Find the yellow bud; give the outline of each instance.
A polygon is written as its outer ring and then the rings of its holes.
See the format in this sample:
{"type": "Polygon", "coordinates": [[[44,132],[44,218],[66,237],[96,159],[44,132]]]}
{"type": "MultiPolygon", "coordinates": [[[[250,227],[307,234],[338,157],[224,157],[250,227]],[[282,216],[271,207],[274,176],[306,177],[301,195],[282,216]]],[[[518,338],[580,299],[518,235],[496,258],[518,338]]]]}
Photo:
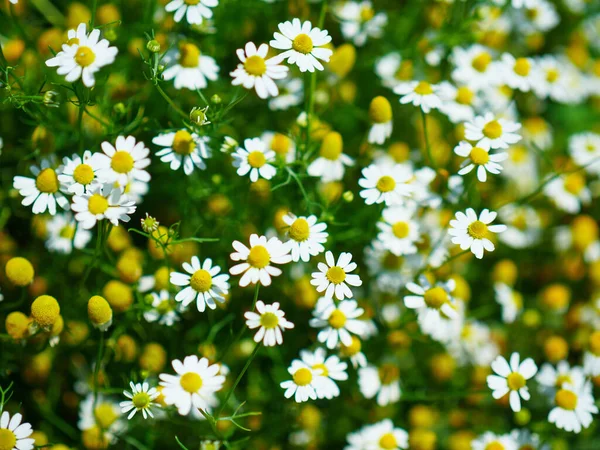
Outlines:
{"type": "Polygon", "coordinates": [[[11,258],[6,264],[5,269],[7,277],[15,286],[26,286],[32,283],[34,276],[34,270],[32,264],[27,259],[20,257],[11,258]]]}
{"type": "Polygon", "coordinates": [[[152,373],[158,373],[165,367],[167,355],[165,349],[158,343],[151,342],[145,345],[139,358],[139,365],[142,370],[146,370],[152,373]]]}
{"type": "Polygon", "coordinates": [[[103,296],[113,309],[118,313],[124,312],[128,310],[133,302],[133,292],[130,286],[116,280],[110,280],[104,287],[102,291],[103,296]]]}
{"type": "Polygon", "coordinates": [[[108,302],[102,296],[95,295],[90,298],[88,302],[88,317],[94,326],[104,331],[111,325],[113,312],[108,302]]]}
{"type": "Polygon", "coordinates": [[[54,297],[47,295],[41,295],[35,299],[31,306],[31,315],[34,321],[43,328],[48,328],[54,325],[60,314],[60,307],[57,301],[54,297]]]}
{"type": "Polygon", "coordinates": [[[328,68],[340,78],[344,78],[353,68],[356,60],[356,50],[352,44],[346,43],[335,49],[330,59],[328,68]]]}
{"type": "Polygon", "coordinates": [[[31,319],[21,312],[16,311],[11,313],[6,317],[5,324],[6,332],[15,340],[20,340],[26,338],[28,334],[29,325],[31,321],[31,319]]]}

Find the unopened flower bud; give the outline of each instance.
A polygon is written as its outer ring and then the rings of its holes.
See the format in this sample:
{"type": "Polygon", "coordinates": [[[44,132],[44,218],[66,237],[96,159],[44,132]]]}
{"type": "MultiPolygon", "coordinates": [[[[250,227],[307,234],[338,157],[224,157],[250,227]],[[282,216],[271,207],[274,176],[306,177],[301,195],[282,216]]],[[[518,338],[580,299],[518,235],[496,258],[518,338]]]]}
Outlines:
{"type": "Polygon", "coordinates": [[[156,53],[160,52],[161,48],[160,44],[157,40],[153,39],[149,41],[148,42],[146,46],[147,50],[151,52],[152,53],[156,53]]]}
{"type": "Polygon", "coordinates": [[[354,194],[350,191],[345,191],[342,196],[343,200],[348,203],[352,202],[354,199],[354,194]]]}
{"type": "Polygon", "coordinates": [[[206,113],[209,107],[208,106],[204,108],[194,107],[190,113],[190,120],[198,125],[203,126],[201,125],[211,124],[208,120],[207,115],[206,113]]]}
{"type": "Polygon", "coordinates": [[[211,102],[216,105],[217,105],[223,102],[221,98],[218,94],[214,94],[211,98],[211,102]]]}
{"type": "Polygon", "coordinates": [[[43,103],[48,107],[57,107],[60,105],[58,92],[54,91],[45,91],[43,99],[43,103]]]}

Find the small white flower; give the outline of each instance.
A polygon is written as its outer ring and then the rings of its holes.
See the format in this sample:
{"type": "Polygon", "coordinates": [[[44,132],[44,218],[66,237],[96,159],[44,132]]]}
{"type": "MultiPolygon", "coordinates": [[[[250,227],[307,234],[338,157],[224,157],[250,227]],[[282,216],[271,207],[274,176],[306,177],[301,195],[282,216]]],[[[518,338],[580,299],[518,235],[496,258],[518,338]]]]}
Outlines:
{"type": "Polygon", "coordinates": [[[381,37],[383,33],[383,29],[387,23],[387,15],[384,13],[375,13],[371,1],[348,1],[335,8],[335,13],[341,21],[341,30],[344,37],[358,46],[363,46],[369,37],[377,38],[381,37]]]}
{"type": "Polygon", "coordinates": [[[459,123],[472,120],[475,116],[475,108],[479,108],[482,102],[481,99],[473,89],[466,85],[457,86],[457,87],[446,81],[439,84],[439,94],[442,101],[440,111],[447,116],[452,123],[459,123]]]}
{"type": "Polygon", "coordinates": [[[391,251],[394,255],[399,256],[414,254],[417,250],[416,243],[420,237],[420,226],[418,222],[413,219],[414,213],[414,208],[398,206],[383,209],[382,216],[383,220],[377,223],[378,228],[381,230],[377,237],[384,247],[391,251]]]}
{"type": "Polygon", "coordinates": [[[121,418],[121,410],[118,403],[111,398],[100,395],[95,396],[91,391],[79,405],[79,420],[77,424],[79,429],[83,431],[93,429],[97,429],[103,433],[98,435],[104,436],[110,442],[116,441],[116,434],[124,430],[125,423],[121,418]]]}
{"type": "Polygon", "coordinates": [[[593,174],[600,174],[600,135],[592,132],[587,132],[574,135],[569,138],[569,152],[577,165],[584,167],[587,172],[593,174]]]}
{"type": "Polygon", "coordinates": [[[400,377],[399,369],[396,365],[389,363],[385,363],[378,368],[373,366],[369,366],[359,369],[358,374],[358,380],[360,392],[368,399],[375,398],[378,406],[385,406],[396,402],[401,398],[400,377]]]}
{"type": "Polygon", "coordinates": [[[349,434],[347,438],[349,445],[343,450],[357,450],[374,449],[381,450],[386,449],[396,450],[409,448],[409,434],[403,429],[394,427],[393,423],[390,419],[386,419],[371,425],[367,425],[357,432],[349,434]]]}
{"type": "Polygon", "coordinates": [[[237,173],[240,177],[249,174],[251,182],[256,182],[260,176],[268,181],[276,175],[276,168],[271,163],[275,161],[275,151],[267,149],[264,142],[259,138],[254,138],[250,139],[245,139],[244,144],[245,148],[240,148],[232,155],[234,159],[233,165],[238,168],[237,173]]]}
{"type": "Polygon", "coordinates": [[[359,276],[354,274],[349,274],[357,268],[357,264],[352,261],[352,253],[342,252],[338,258],[337,265],[331,251],[327,251],[325,255],[326,263],[318,263],[319,272],[313,272],[312,277],[311,284],[316,287],[317,292],[322,293],[323,291],[326,298],[333,298],[334,294],[337,299],[342,300],[346,297],[351,299],[353,295],[348,285],[355,286],[361,286],[362,282],[359,276]]]}
{"type": "Polygon", "coordinates": [[[562,385],[565,383],[578,386],[585,382],[585,375],[582,367],[576,366],[571,367],[567,361],[563,360],[558,362],[555,369],[550,363],[544,363],[541,367],[536,377],[536,380],[540,386],[541,391],[551,399],[555,397],[557,390],[561,389],[562,385]]]}
{"type": "Polygon", "coordinates": [[[96,188],[103,180],[98,176],[101,171],[100,162],[103,156],[98,153],[93,154],[88,149],[83,153],[83,158],[76,154],[71,157],[73,158],[63,157],[63,168],[58,178],[62,185],[66,188],[68,192],[77,195],[82,195],[86,190],[96,188]]]}
{"type": "Polygon", "coordinates": [[[21,423],[22,419],[22,415],[19,413],[14,414],[11,419],[8,411],[4,411],[0,418],[0,436],[2,436],[3,444],[7,450],[33,450],[35,441],[34,439],[30,437],[33,431],[31,425],[25,422],[21,423]],[[6,445],[7,441],[11,445],[6,445]]]}
{"type": "Polygon", "coordinates": [[[515,352],[510,356],[510,365],[504,357],[499,356],[492,362],[491,367],[495,374],[487,376],[487,383],[489,388],[493,391],[492,396],[496,399],[500,399],[510,392],[509,399],[511,409],[515,412],[521,411],[521,398],[527,402],[530,398],[530,394],[527,385],[527,381],[536,375],[538,369],[533,359],[528,358],[521,362],[519,354],[515,352]]]}
{"type": "Polygon", "coordinates": [[[360,192],[360,196],[365,199],[366,205],[377,204],[384,202],[387,206],[398,205],[402,205],[407,198],[411,196],[413,190],[411,184],[409,184],[413,177],[413,173],[409,166],[402,164],[389,165],[387,164],[371,164],[362,170],[363,177],[359,181],[359,185],[363,188],[360,192]]]}
{"type": "Polygon", "coordinates": [[[168,81],[174,78],[174,88],[179,89],[186,88],[191,90],[204,89],[207,85],[207,80],[216,81],[218,77],[219,68],[214,58],[201,53],[197,46],[191,43],[184,43],[180,47],[178,52],[174,52],[165,58],[165,63],[174,63],[163,72],[163,78],[168,81]]]}
{"type": "Polygon", "coordinates": [[[311,176],[316,177],[320,177],[323,183],[340,180],[344,177],[345,166],[354,166],[354,160],[350,157],[343,153],[343,141],[342,136],[337,132],[333,131],[326,134],[321,143],[319,155],[307,168],[307,173],[311,176]]]}
{"type": "Polygon", "coordinates": [[[293,360],[291,365],[288,369],[288,371],[292,376],[292,380],[288,380],[280,383],[280,387],[286,390],[284,393],[285,398],[290,398],[294,395],[294,399],[297,403],[301,403],[310,400],[308,399],[316,400],[317,396],[315,386],[316,386],[325,381],[320,370],[313,370],[306,364],[299,360],[293,360]]]}
{"type": "Polygon", "coordinates": [[[522,294],[514,290],[504,283],[496,283],[494,286],[496,301],[502,306],[502,320],[506,323],[513,323],[516,319],[523,309],[523,298],[522,294]]]}
{"type": "Polygon", "coordinates": [[[277,301],[272,304],[266,305],[260,300],[256,304],[256,309],[259,314],[250,311],[245,313],[246,323],[249,329],[259,328],[254,337],[254,341],[258,343],[262,340],[265,346],[270,347],[277,345],[282,345],[283,341],[282,332],[286,329],[290,329],[294,328],[294,324],[286,319],[284,311],[279,309],[280,304],[277,301]]]}
{"type": "Polygon", "coordinates": [[[75,219],[80,222],[82,227],[87,230],[93,228],[99,220],[107,219],[115,226],[119,226],[119,221],[126,223],[130,221],[129,215],[134,213],[136,209],[134,202],[130,200],[127,195],[123,195],[123,189],[114,187],[112,184],[105,184],[98,187],[92,191],[81,196],[73,196],[73,202],[72,209],[75,213],[75,219]]]}
{"type": "Polygon", "coordinates": [[[318,341],[326,344],[327,348],[332,349],[336,347],[340,341],[344,346],[351,346],[353,342],[351,333],[360,337],[364,335],[366,330],[366,323],[358,318],[365,312],[360,308],[355,300],[342,300],[337,306],[331,298],[322,297],[317,303],[313,312],[313,317],[309,323],[311,327],[317,328],[321,328],[317,336],[318,341]]]}
{"type": "Polygon", "coordinates": [[[527,92],[531,90],[536,78],[536,71],[537,69],[533,60],[529,58],[523,57],[516,58],[508,53],[504,53],[501,58],[501,62],[497,63],[503,74],[503,79],[508,86],[513,89],[517,89],[523,92],[527,92]]]}
{"type": "Polygon", "coordinates": [[[296,262],[301,260],[307,263],[311,256],[316,256],[325,250],[324,244],[327,240],[328,234],[325,230],[327,229],[327,224],[317,222],[317,217],[313,215],[306,217],[297,217],[291,213],[287,213],[283,218],[284,223],[289,226],[287,234],[290,239],[286,243],[290,247],[292,260],[296,262]]]}
{"type": "Polygon", "coordinates": [[[68,212],[63,214],[58,214],[53,217],[47,222],[46,227],[48,235],[46,241],[46,246],[49,250],[70,255],[74,247],[78,249],[83,249],[91,239],[92,233],[86,230],[77,228],[76,223],[71,213],[68,212]]]}
{"type": "MultiPolygon", "coordinates": [[[[151,308],[143,313],[145,320],[149,322],[157,322],[162,325],[171,326],[180,319],[175,306],[175,302],[172,301],[171,296],[168,290],[164,289],[159,292],[151,292],[152,301],[151,308]]],[[[141,285],[141,279],[139,290],[143,292],[141,285]]]]}
{"type": "Polygon", "coordinates": [[[185,286],[175,297],[175,301],[182,302],[182,307],[185,307],[195,300],[199,312],[204,312],[207,305],[212,310],[216,309],[216,302],[224,303],[229,291],[230,286],[228,282],[229,278],[229,274],[221,274],[221,268],[217,265],[213,266],[212,259],[206,258],[202,264],[198,257],[193,256],[190,263],[183,263],[183,267],[186,273],[171,272],[170,277],[170,283],[176,286],[185,286]]]}
{"type": "Polygon", "coordinates": [[[348,375],[346,371],[347,367],[347,363],[343,362],[335,355],[326,356],[326,351],[322,348],[318,348],[313,352],[306,350],[301,350],[300,356],[303,362],[318,373],[320,370],[320,374],[323,378],[320,383],[315,384],[317,398],[322,398],[331,399],[340,395],[340,391],[336,381],[344,381],[348,379],[348,375]]]}
{"type": "Polygon", "coordinates": [[[125,414],[130,412],[127,418],[129,420],[140,410],[145,420],[148,416],[153,418],[152,408],[161,406],[153,401],[161,394],[155,387],[150,388],[149,384],[146,382],[134,384],[133,382],[130,382],[131,392],[124,390],[123,393],[129,400],[120,402],[121,411],[125,414]]]}
{"type": "Polygon", "coordinates": [[[238,49],[236,53],[241,62],[237,67],[230,75],[234,78],[232,82],[233,86],[242,85],[245,89],[250,89],[254,88],[257,94],[260,98],[265,99],[269,97],[276,97],[279,93],[278,87],[273,80],[286,78],[289,68],[280,64],[281,58],[279,57],[266,59],[269,48],[268,44],[263,44],[257,49],[254,43],[248,42],[243,49],[238,49]]]}
{"type": "Polygon", "coordinates": [[[463,175],[469,173],[477,166],[477,177],[480,182],[487,182],[487,172],[494,174],[499,174],[502,170],[502,165],[500,163],[508,158],[508,153],[504,152],[500,153],[490,154],[490,150],[484,146],[473,146],[466,141],[462,141],[455,147],[454,152],[458,155],[468,159],[462,164],[458,174],[463,175]]]}
{"type": "Polygon", "coordinates": [[[592,414],[598,414],[598,409],[596,405],[595,407],[591,384],[588,380],[578,385],[574,385],[569,383],[563,383],[560,389],[556,392],[554,400],[554,408],[549,412],[548,421],[555,424],[558,428],[570,432],[579,433],[581,430],[589,427],[593,420],[592,414]]]}
{"type": "Polygon", "coordinates": [[[574,172],[553,179],[546,184],[544,188],[544,193],[558,208],[571,214],[576,214],[581,210],[582,206],[589,204],[592,198],[591,192],[587,186],[585,176],[580,172],[574,172]]]}
{"type": "Polygon", "coordinates": [[[453,50],[451,58],[455,67],[452,73],[452,79],[459,84],[468,86],[475,91],[488,87],[500,84],[501,75],[493,63],[493,57],[490,49],[477,44],[465,49],[456,46],[453,50]]]}
{"type": "Polygon", "coordinates": [[[298,78],[282,79],[278,84],[279,96],[270,98],[268,103],[269,109],[275,111],[282,110],[286,110],[294,106],[300,105],[303,101],[304,97],[304,85],[302,80],[298,78]]]}
{"type": "Polygon", "coordinates": [[[470,141],[477,141],[476,147],[492,149],[507,148],[521,140],[521,136],[514,133],[521,128],[521,124],[502,118],[496,119],[492,113],[488,112],[483,116],[477,116],[471,121],[465,123],[465,138],[470,141]]]}
{"type": "Polygon", "coordinates": [[[600,376],[600,330],[595,330],[589,338],[589,345],[587,349],[584,354],[583,363],[584,373],[589,376],[594,377],[600,376]]]}
{"type": "Polygon", "coordinates": [[[429,113],[433,109],[439,109],[442,104],[441,100],[437,94],[439,89],[437,85],[429,83],[425,81],[412,81],[408,82],[400,82],[394,89],[394,93],[395,93],[401,96],[400,101],[401,104],[406,104],[410,103],[421,108],[424,113],[429,113]]]}
{"type": "Polygon", "coordinates": [[[150,181],[150,174],[145,170],[150,164],[150,160],[148,157],[150,151],[142,141],[137,142],[133,136],[124,137],[118,135],[114,146],[107,141],[102,142],[101,147],[104,153],[95,155],[100,172],[99,175],[103,182],[113,183],[114,182],[118,183],[121,187],[125,187],[129,182],[134,180],[146,183],[150,181]]]}
{"type": "Polygon", "coordinates": [[[404,297],[404,303],[407,308],[414,309],[418,312],[422,310],[432,310],[451,318],[457,318],[458,314],[455,301],[450,294],[454,289],[455,285],[452,279],[445,283],[437,283],[433,287],[429,282],[426,277],[421,276],[419,280],[420,285],[412,282],[407,283],[406,287],[413,295],[408,295],[404,297]]]}
{"type": "Polygon", "coordinates": [[[167,4],[166,3],[165,9],[167,12],[171,12],[175,11],[174,18],[175,22],[180,22],[185,15],[187,23],[194,25],[198,25],[203,23],[204,19],[211,19],[213,15],[211,8],[218,6],[218,0],[173,0],[167,4]]]}
{"type": "Polygon", "coordinates": [[[461,212],[457,212],[454,219],[450,221],[450,228],[447,233],[452,237],[452,243],[459,245],[462,251],[468,249],[479,259],[483,258],[484,249],[490,252],[496,248],[489,238],[490,233],[499,233],[506,230],[506,225],[489,225],[496,219],[497,213],[485,209],[480,213],[479,218],[472,208],[468,208],[465,213],[461,212]]]}
{"type": "Polygon", "coordinates": [[[485,432],[484,434],[471,442],[471,450],[487,450],[491,449],[496,448],[504,450],[519,450],[519,449],[515,440],[512,436],[508,434],[502,435],[497,435],[491,432],[485,432]]]}
{"type": "Polygon", "coordinates": [[[371,102],[369,110],[369,117],[372,124],[368,136],[368,142],[370,143],[383,144],[391,135],[393,131],[393,118],[391,105],[387,99],[383,96],[379,96],[374,98],[371,102]]]}
{"type": "Polygon", "coordinates": [[[69,201],[60,190],[61,186],[58,176],[61,172],[62,166],[57,169],[53,168],[50,160],[43,159],[40,167],[35,166],[31,166],[30,169],[35,178],[30,178],[19,176],[15,176],[13,180],[13,187],[18,190],[20,195],[24,197],[21,203],[25,207],[33,204],[32,211],[35,214],[41,214],[47,211],[52,215],[56,215],[56,207],[57,203],[62,209],[69,210],[69,201]]]}
{"type": "Polygon", "coordinates": [[[191,133],[184,128],[175,132],[160,134],[151,140],[154,144],[164,148],[156,153],[162,162],[169,163],[171,170],[177,170],[183,166],[184,173],[187,175],[193,174],[194,166],[202,170],[206,169],[205,160],[211,156],[211,151],[208,145],[208,137],[204,136],[200,136],[195,133],[191,133]]]}

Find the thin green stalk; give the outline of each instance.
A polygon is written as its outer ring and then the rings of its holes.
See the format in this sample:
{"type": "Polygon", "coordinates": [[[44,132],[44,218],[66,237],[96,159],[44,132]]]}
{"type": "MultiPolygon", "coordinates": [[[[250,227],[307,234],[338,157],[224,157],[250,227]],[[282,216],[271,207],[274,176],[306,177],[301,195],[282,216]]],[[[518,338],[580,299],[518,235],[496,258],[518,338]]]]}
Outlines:
{"type": "Polygon", "coordinates": [[[190,119],[189,118],[188,115],[183,112],[173,101],[166,93],[161,87],[158,82],[157,80],[155,83],[154,83],[158,91],[161,95],[174,110],[181,116],[186,120],[190,119]]]}
{"type": "Polygon", "coordinates": [[[104,352],[105,332],[100,330],[100,338],[97,356],[96,363],[94,370],[93,379],[93,386],[94,398],[93,409],[95,410],[96,406],[99,388],[98,383],[98,377],[101,365],[102,365],[103,353],[104,352]]]}
{"type": "Polygon", "coordinates": [[[97,0],[92,0],[92,6],[90,24],[90,29],[93,29],[95,25],[95,20],[97,8],[97,0]]]}
{"type": "Polygon", "coordinates": [[[433,169],[437,170],[437,166],[433,156],[431,148],[428,134],[427,123],[427,116],[425,112],[421,109],[421,112],[423,124],[423,129],[426,146],[427,156],[428,154],[429,163],[433,169]]]}

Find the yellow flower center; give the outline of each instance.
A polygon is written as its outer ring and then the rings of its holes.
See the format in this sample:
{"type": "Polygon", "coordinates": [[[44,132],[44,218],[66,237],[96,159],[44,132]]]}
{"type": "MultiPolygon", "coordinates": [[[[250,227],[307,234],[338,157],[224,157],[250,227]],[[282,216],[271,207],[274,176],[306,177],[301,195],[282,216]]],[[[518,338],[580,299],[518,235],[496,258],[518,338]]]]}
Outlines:
{"type": "Polygon", "coordinates": [[[600,331],[596,331],[590,336],[589,341],[589,351],[595,355],[600,355],[600,331]]]}
{"type": "Polygon", "coordinates": [[[527,58],[518,58],[515,63],[513,69],[516,74],[523,77],[527,76],[530,72],[531,68],[531,64],[527,58]]]}
{"type": "Polygon", "coordinates": [[[341,135],[337,132],[329,132],[324,138],[321,145],[320,150],[320,156],[324,158],[332,161],[336,161],[339,157],[342,152],[343,148],[343,141],[341,135]]]}
{"type": "Polygon", "coordinates": [[[16,436],[13,432],[7,429],[2,428],[0,431],[0,450],[11,450],[14,448],[17,441],[16,436]]]}
{"type": "Polygon", "coordinates": [[[74,37],[67,40],[66,44],[70,46],[71,45],[77,44],[78,45],[80,41],[79,40],[77,37],[74,37]]]}
{"type": "Polygon", "coordinates": [[[385,175],[387,176],[382,176],[377,182],[376,187],[379,191],[384,193],[388,192],[393,191],[396,186],[396,183],[394,179],[390,176],[385,175]]]}
{"type": "Polygon", "coordinates": [[[137,409],[142,409],[148,407],[148,406],[150,402],[150,398],[148,394],[144,392],[139,392],[133,396],[132,402],[137,409]]]}
{"type": "Polygon", "coordinates": [[[395,381],[399,379],[400,373],[398,367],[392,364],[388,363],[383,365],[379,368],[378,372],[380,380],[383,385],[388,385],[395,381]]]}
{"type": "Polygon", "coordinates": [[[271,329],[276,328],[279,323],[279,319],[277,315],[271,312],[266,312],[260,316],[260,325],[267,329],[271,329]]]}
{"type": "Polygon", "coordinates": [[[578,398],[576,394],[569,390],[561,389],[556,392],[555,398],[555,402],[557,406],[563,409],[568,410],[574,410],[577,406],[578,402],[578,398]]]}
{"type": "Polygon", "coordinates": [[[527,158],[528,153],[526,148],[521,145],[516,146],[512,147],[509,155],[511,160],[512,161],[516,163],[520,163],[524,162],[527,158]]]}
{"type": "Polygon", "coordinates": [[[404,258],[400,256],[397,256],[392,253],[388,251],[385,255],[382,260],[382,265],[385,269],[390,270],[398,270],[403,266],[404,262],[404,258]]]}
{"type": "Polygon", "coordinates": [[[585,178],[581,174],[577,173],[573,173],[566,176],[564,180],[564,186],[565,190],[574,195],[578,195],[585,186],[585,178]]]}
{"type": "Polygon", "coordinates": [[[111,167],[115,172],[123,174],[129,173],[133,169],[134,163],[133,158],[129,152],[119,150],[112,156],[111,161],[111,167]]]}
{"type": "Polygon", "coordinates": [[[298,386],[305,386],[311,383],[313,378],[311,370],[310,370],[306,368],[300,368],[294,373],[293,377],[294,383],[298,386]]]}
{"type": "Polygon", "coordinates": [[[492,60],[492,58],[490,54],[486,52],[482,52],[472,60],[472,67],[476,70],[481,73],[485,72],[492,60]]]}
{"type": "Polygon", "coordinates": [[[384,433],[386,434],[382,435],[379,441],[379,446],[383,449],[396,449],[398,446],[396,439],[392,433],[384,433]]]}
{"type": "Polygon", "coordinates": [[[102,214],[108,209],[109,205],[108,200],[100,194],[94,194],[89,198],[88,205],[88,209],[91,214],[97,215],[102,214]]]}
{"type": "Polygon", "coordinates": [[[437,309],[441,308],[441,306],[449,301],[448,293],[442,288],[438,286],[427,290],[424,295],[424,300],[427,305],[431,308],[437,309]]]}
{"type": "Polygon", "coordinates": [[[259,151],[254,151],[248,154],[248,162],[251,167],[255,168],[259,168],[265,165],[266,161],[265,154],[259,151]]]}
{"type": "Polygon", "coordinates": [[[196,45],[189,43],[185,43],[180,48],[180,55],[179,62],[182,67],[188,68],[192,68],[197,67],[199,63],[199,59],[201,54],[199,49],[196,45]]]}
{"type": "Polygon", "coordinates": [[[75,233],[75,227],[71,225],[66,225],[68,226],[65,226],[61,229],[59,234],[61,238],[71,239],[74,237],[75,233]]]}
{"type": "Polygon", "coordinates": [[[75,60],[78,65],[82,67],[86,67],[91,65],[95,61],[96,57],[92,49],[86,46],[80,46],[77,50],[75,56],[75,60]]]}
{"type": "Polygon", "coordinates": [[[298,242],[302,242],[308,239],[310,232],[308,223],[304,218],[299,218],[294,221],[289,230],[289,235],[291,239],[298,242]]]}
{"type": "Polygon", "coordinates": [[[520,310],[523,308],[523,295],[516,291],[512,293],[512,300],[514,305],[520,310]]]}
{"type": "Polygon", "coordinates": [[[190,286],[197,292],[207,292],[212,286],[212,277],[208,271],[201,269],[195,272],[192,276],[190,280],[190,286]]]}
{"type": "Polygon", "coordinates": [[[548,83],[553,83],[557,81],[560,75],[559,71],[553,68],[552,69],[548,69],[546,72],[546,81],[550,82],[548,83]]]}
{"type": "Polygon", "coordinates": [[[174,137],[172,147],[175,152],[180,155],[188,155],[193,152],[195,147],[195,143],[191,134],[186,130],[180,130],[176,132],[174,137]]]}
{"type": "Polygon", "coordinates": [[[114,406],[108,403],[101,403],[96,407],[94,411],[94,415],[97,425],[102,429],[107,429],[115,422],[119,415],[115,410],[114,406]]]}
{"type": "Polygon", "coordinates": [[[416,87],[415,86],[414,91],[416,94],[424,96],[425,95],[429,95],[433,93],[433,89],[430,83],[424,81],[420,81],[416,87]]]}
{"type": "Polygon", "coordinates": [[[562,375],[558,375],[555,382],[555,386],[558,388],[561,388],[564,383],[572,383],[572,381],[571,377],[567,374],[560,374],[562,375]]]}
{"type": "Polygon", "coordinates": [[[374,18],[375,13],[373,9],[373,8],[366,6],[361,8],[360,17],[361,21],[366,22],[374,18]]]}
{"type": "Polygon", "coordinates": [[[464,85],[463,87],[459,87],[457,90],[455,101],[460,104],[467,105],[471,105],[474,97],[474,92],[464,85]]]}
{"type": "Polygon", "coordinates": [[[334,266],[332,267],[331,267],[327,270],[326,277],[331,283],[338,284],[342,283],[345,279],[346,278],[346,274],[344,270],[340,267],[338,266],[334,266]]]}
{"type": "Polygon", "coordinates": [[[470,158],[474,164],[480,165],[484,165],[488,163],[489,159],[489,153],[485,150],[481,148],[477,147],[473,147],[471,150],[470,154],[470,158]]]}
{"type": "Polygon", "coordinates": [[[532,117],[527,119],[523,123],[524,127],[530,132],[534,134],[538,134],[546,132],[548,128],[548,125],[545,120],[540,117],[532,117]]]}
{"type": "Polygon", "coordinates": [[[485,450],[505,450],[505,449],[504,445],[497,441],[495,441],[486,445],[485,450]]]}
{"type": "Polygon", "coordinates": [[[362,345],[360,339],[355,336],[352,336],[352,341],[350,345],[349,346],[341,345],[341,351],[343,355],[348,357],[353,356],[359,353],[361,350],[362,345]]]}
{"type": "Polygon", "coordinates": [[[264,246],[259,245],[252,247],[248,256],[247,261],[252,267],[261,269],[265,267],[269,264],[270,260],[270,255],[267,249],[264,246]]]}
{"type": "Polygon", "coordinates": [[[273,151],[279,155],[284,156],[287,154],[290,148],[290,139],[286,136],[280,133],[276,133],[273,137],[271,141],[270,146],[273,151]]]}
{"type": "Polygon", "coordinates": [[[184,3],[188,5],[196,5],[201,1],[199,0],[184,0],[184,3]]]}
{"type": "Polygon", "coordinates": [[[47,168],[42,170],[36,178],[36,186],[39,191],[43,193],[54,193],[58,191],[59,185],[58,178],[55,171],[51,168],[47,168]]]}
{"type": "Polygon", "coordinates": [[[329,318],[328,317],[328,322],[331,327],[337,329],[343,328],[347,320],[346,316],[341,310],[337,309],[335,309],[331,314],[329,318]]]}
{"type": "Polygon", "coordinates": [[[297,35],[292,44],[292,48],[296,51],[303,54],[309,54],[313,49],[313,42],[311,38],[306,34],[302,33],[297,35]]]}
{"type": "Polygon", "coordinates": [[[167,313],[172,310],[173,310],[173,306],[170,300],[163,300],[156,308],[156,310],[162,315],[166,314],[167,313]]]}
{"type": "Polygon", "coordinates": [[[520,389],[524,387],[526,384],[525,378],[519,373],[515,372],[508,374],[507,381],[508,388],[515,391],[520,389]]]}
{"type": "Polygon", "coordinates": [[[392,227],[392,231],[395,236],[400,239],[406,238],[409,234],[410,228],[408,223],[407,222],[399,221],[401,222],[396,222],[392,227]]]}
{"type": "Polygon", "coordinates": [[[487,138],[491,139],[495,139],[499,138],[502,134],[503,131],[502,126],[497,120],[493,120],[487,123],[486,123],[483,129],[483,133],[487,138]]]}
{"type": "Polygon", "coordinates": [[[248,74],[256,76],[262,76],[266,71],[266,64],[264,59],[258,55],[254,55],[246,59],[244,63],[244,68],[248,74]]]}
{"type": "Polygon", "coordinates": [[[322,363],[318,364],[316,364],[312,366],[313,371],[314,370],[319,371],[322,376],[328,376],[329,373],[327,367],[322,363]]]}
{"type": "Polygon", "coordinates": [[[488,232],[488,228],[486,224],[478,220],[476,220],[469,225],[467,231],[469,235],[475,239],[482,239],[486,237],[488,232]]]}
{"type": "Polygon", "coordinates": [[[385,123],[389,122],[392,118],[392,110],[391,106],[389,102],[384,96],[379,96],[374,98],[371,102],[369,110],[369,115],[372,122],[377,123],[385,123]]]}
{"type": "Polygon", "coordinates": [[[181,376],[180,380],[180,384],[183,389],[190,394],[195,393],[201,388],[203,384],[203,379],[196,373],[192,372],[188,372],[181,376]]]}
{"type": "Polygon", "coordinates": [[[84,185],[88,185],[93,181],[94,177],[94,173],[92,167],[87,164],[79,164],[75,169],[73,175],[73,179],[78,183],[84,185]]]}

